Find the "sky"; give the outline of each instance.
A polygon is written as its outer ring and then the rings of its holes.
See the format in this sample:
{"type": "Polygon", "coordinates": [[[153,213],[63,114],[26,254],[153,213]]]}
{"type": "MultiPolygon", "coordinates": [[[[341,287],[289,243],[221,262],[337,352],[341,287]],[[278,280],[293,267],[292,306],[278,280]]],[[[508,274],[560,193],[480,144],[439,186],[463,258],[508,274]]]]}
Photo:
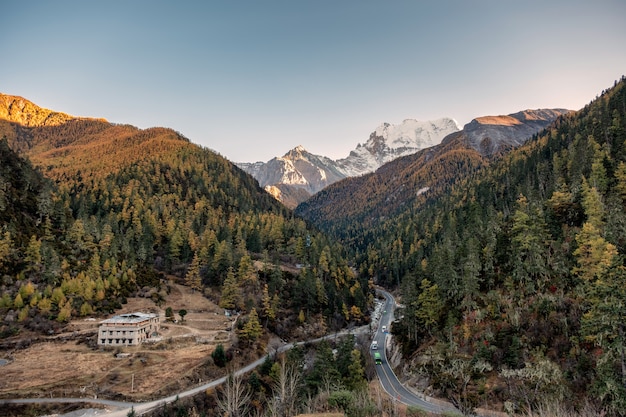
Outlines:
{"type": "Polygon", "coordinates": [[[158,126],[173,128],[195,143],[215,151],[234,162],[266,161],[301,144],[312,153],[337,159],[345,157],[383,122],[398,124],[405,119],[430,120],[451,116],[462,126],[478,116],[509,114],[525,109],[560,108],[579,110],[626,73],[626,0],[406,0],[327,0],[205,1],[113,0],[101,1],[31,0],[3,4],[0,19],[0,92],[21,96],[42,107],[78,116],[98,117],[143,128],[158,126]]]}

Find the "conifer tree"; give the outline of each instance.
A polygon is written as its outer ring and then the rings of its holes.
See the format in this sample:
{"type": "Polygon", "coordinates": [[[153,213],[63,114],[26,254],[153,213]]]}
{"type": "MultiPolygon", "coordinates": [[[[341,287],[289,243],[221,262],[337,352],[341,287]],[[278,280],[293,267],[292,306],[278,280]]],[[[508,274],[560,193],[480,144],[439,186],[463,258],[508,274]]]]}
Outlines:
{"type": "Polygon", "coordinates": [[[259,322],[258,315],[255,308],[252,308],[248,317],[248,321],[244,325],[240,332],[240,337],[246,341],[253,342],[257,340],[263,333],[263,328],[259,322]]]}
{"type": "Polygon", "coordinates": [[[226,278],[222,287],[221,298],[220,297],[219,307],[227,309],[234,309],[238,307],[241,301],[240,289],[239,289],[234,272],[231,267],[229,269],[226,278]]]}
{"type": "Polygon", "coordinates": [[[215,364],[219,367],[223,367],[226,365],[227,361],[226,353],[222,344],[218,344],[213,352],[212,352],[211,356],[215,364]]]}
{"type": "Polygon", "coordinates": [[[201,267],[201,262],[198,253],[196,252],[189,267],[185,276],[185,284],[191,288],[192,292],[199,291],[203,290],[202,289],[201,277],[200,273],[201,267]]]}
{"type": "Polygon", "coordinates": [[[603,237],[604,222],[604,207],[600,195],[595,187],[591,187],[587,182],[583,180],[583,205],[587,219],[579,233],[576,236],[576,241],[578,245],[574,252],[578,266],[574,268],[574,272],[584,279],[588,281],[601,276],[612,264],[617,253],[617,247],[609,242],[603,237]]]}
{"type": "Polygon", "coordinates": [[[247,253],[243,256],[242,256],[239,264],[238,273],[239,282],[245,286],[256,287],[258,284],[258,276],[253,264],[251,257],[247,253]]]}
{"type": "Polygon", "coordinates": [[[41,240],[34,235],[32,235],[30,241],[26,250],[25,258],[29,271],[36,272],[40,271],[42,259],[41,252],[41,240]]]}
{"type": "Polygon", "coordinates": [[[348,375],[344,379],[345,386],[349,389],[355,391],[359,391],[364,390],[367,386],[367,380],[365,379],[364,370],[363,366],[361,362],[361,352],[357,349],[353,349],[351,353],[351,361],[348,367],[348,375]]]}
{"type": "Polygon", "coordinates": [[[7,230],[0,239],[0,267],[9,260],[12,252],[13,242],[12,244],[11,233],[7,230]]]}
{"type": "Polygon", "coordinates": [[[548,279],[548,267],[545,257],[546,245],[549,240],[546,231],[546,227],[541,212],[532,206],[525,196],[521,195],[517,201],[517,209],[513,215],[511,231],[511,239],[513,255],[511,257],[513,281],[522,294],[533,291],[536,286],[542,287],[548,279]]]}
{"type": "Polygon", "coordinates": [[[272,301],[269,295],[268,284],[266,283],[263,288],[262,298],[262,302],[263,312],[267,320],[273,321],[276,317],[276,313],[272,305],[272,301]]]}
{"type": "Polygon", "coordinates": [[[430,334],[436,327],[441,317],[441,313],[444,307],[444,303],[439,293],[439,289],[437,284],[433,284],[427,279],[422,279],[420,286],[420,291],[416,301],[415,315],[418,320],[430,334]]]}

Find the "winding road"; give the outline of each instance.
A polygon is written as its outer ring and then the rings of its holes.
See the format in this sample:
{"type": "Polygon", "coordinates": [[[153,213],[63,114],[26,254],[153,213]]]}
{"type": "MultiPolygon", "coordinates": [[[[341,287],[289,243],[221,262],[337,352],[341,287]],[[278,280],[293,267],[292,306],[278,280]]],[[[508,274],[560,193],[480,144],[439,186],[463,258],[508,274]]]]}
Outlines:
{"type": "Polygon", "coordinates": [[[385,301],[378,328],[372,340],[378,343],[378,350],[372,350],[372,356],[376,351],[380,352],[383,359],[381,364],[376,366],[377,375],[381,385],[388,395],[399,402],[410,406],[414,406],[426,411],[439,414],[446,412],[459,412],[451,404],[443,405],[440,400],[435,403],[428,400],[425,395],[418,394],[406,388],[398,379],[390,365],[387,359],[386,352],[387,332],[383,328],[389,329],[394,315],[395,301],[392,295],[386,291],[378,289],[378,293],[384,297],[385,301]]]}
{"type": "MultiPolygon", "coordinates": [[[[441,405],[439,401],[435,403],[429,401],[425,396],[414,393],[401,384],[389,364],[386,355],[387,333],[383,331],[383,325],[388,330],[393,318],[393,311],[395,307],[395,301],[392,295],[384,290],[376,290],[384,297],[385,301],[377,330],[374,335],[373,340],[377,341],[383,360],[381,365],[376,365],[376,371],[382,387],[391,397],[402,403],[420,408],[426,411],[440,414],[447,411],[456,411],[452,405],[441,405]]],[[[156,408],[183,398],[195,395],[225,383],[227,376],[221,378],[191,389],[163,398],[154,401],[139,403],[121,402],[108,400],[88,398],[38,398],[16,399],[0,399],[0,405],[5,404],[83,403],[88,404],[101,404],[116,410],[92,410],[91,416],[124,417],[133,409],[138,416],[156,408]]],[[[282,345],[276,349],[276,353],[281,353],[294,347],[308,343],[315,343],[325,339],[330,339],[350,333],[354,334],[368,331],[368,325],[355,329],[347,330],[315,339],[282,345]]],[[[263,357],[236,371],[235,375],[246,374],[259,366],[265,361],[265,357],[263,357]]]]}

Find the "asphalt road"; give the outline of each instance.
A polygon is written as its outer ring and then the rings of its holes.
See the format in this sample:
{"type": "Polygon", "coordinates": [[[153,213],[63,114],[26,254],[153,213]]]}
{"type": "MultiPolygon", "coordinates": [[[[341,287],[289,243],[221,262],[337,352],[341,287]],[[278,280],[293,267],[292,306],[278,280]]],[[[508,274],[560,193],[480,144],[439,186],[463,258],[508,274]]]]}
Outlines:
{"type": "Polygon", "coordinates": [[[377,341],[378,346],[377,350],[371,350],[373,356],[375,352],[379,352],[382,357],[382,365],[376,365],[377,375],[381,385],[388,395],[401,403],[418,407],[426,411],[439,414],[448,411],[458,411],[451,405],[444,406],[430,402],[422,394],[422,396],[407,389],[398,379],[388,362],[385,348],[388,337],[388,333],[394,315],[395,301],[392,295],[386,291],[379,289],[378,293],[384,297],[385,301],[381,315],[378,328],[373,337],[373,341],[377,341]],[[387,331],[382,331],[384,326],[387,331]]]}
{"type": "MultiPolygon", "coordinates": [[[[457,411],[452,405],[444,406],[430,402],[427,398],[411,391],[401,384],[388,363],[385,347],[389,333],[383,332],[383,325],[389,330],[396,302],[391,294],[383,290],[377,290],[385,299],[378,327],[372,339],[378,342],[378,350],[371,350],[373,356],[375,352],[380,352],[383,359],[382,364],[376,366],[376,371],[382,387],[393,399],[405,404],[418,407],[426,411],[440,414],[447,411],[457,411]]],[[[139,403],[121,402],[89,398],[37,398],[0,400],[0,405],[8,403],[18,404],[39,403],[82,403],[101,404],[116,410],[86,410],[86,416],[126,417],[132,408],[139,415],[176,400],[195,395],[208,389],[221,385],[226,381],[226,376],[189,390],[150,402],[139,403]]],[[[360,328],[339,332],[335,334],[307,341],[285,344],[277,348],[275,352],[280,353],[302,344],[309,343],[315,343],[325,339],[331,339],[349,333],[362,333],[368,331],[368,325],[360,328]]],[[[265,361],[265,356],[256,361],[236,371],[236,375],[244,374],[258,367],[265,361]]]]}
{"type": "MultiPolygon", "coordinates": [[[[100,404],[115,410],[89,409],[82,416],[89,417],[101,416],[106,417],[126,417],[131,410],[135,411],[136,415],[141,415],[149,411],[179,399],[194,395],[223,384],[227,378],[226,376],[197,387],[166,397],[153,401],[140,403],[122,402],[101,399],[89,398],[37,398],[15,399],[0,399],[0,406],[3,404],[23,404],[68,403],[100,404]]],[[[336,338],[350,333],[354,334],[368,332],[368,325],[357,328],[343,331],[315,339],[293,343],[285,344],[276,348],[276,353],[281,353],[300,345],[308,343],[316,343],[322,340],[336,338]]],[[[235,375],[245,374],[260,366],[265,360],[265,356],[235,371],[235,375]]]]}

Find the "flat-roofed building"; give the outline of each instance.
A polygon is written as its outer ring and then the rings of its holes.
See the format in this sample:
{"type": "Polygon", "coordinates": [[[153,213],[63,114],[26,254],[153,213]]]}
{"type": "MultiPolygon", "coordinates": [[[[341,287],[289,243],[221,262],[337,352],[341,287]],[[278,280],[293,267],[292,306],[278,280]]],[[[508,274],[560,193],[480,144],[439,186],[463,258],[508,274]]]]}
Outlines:
{"type": "Polygon", "coordinates": [[[121,314],[100,322],[98,337],[98,345],[109,346],[137,346],[157,333],[159,329],[159,316],[154,314],[135,312],[136,313],[121,314]]]}

